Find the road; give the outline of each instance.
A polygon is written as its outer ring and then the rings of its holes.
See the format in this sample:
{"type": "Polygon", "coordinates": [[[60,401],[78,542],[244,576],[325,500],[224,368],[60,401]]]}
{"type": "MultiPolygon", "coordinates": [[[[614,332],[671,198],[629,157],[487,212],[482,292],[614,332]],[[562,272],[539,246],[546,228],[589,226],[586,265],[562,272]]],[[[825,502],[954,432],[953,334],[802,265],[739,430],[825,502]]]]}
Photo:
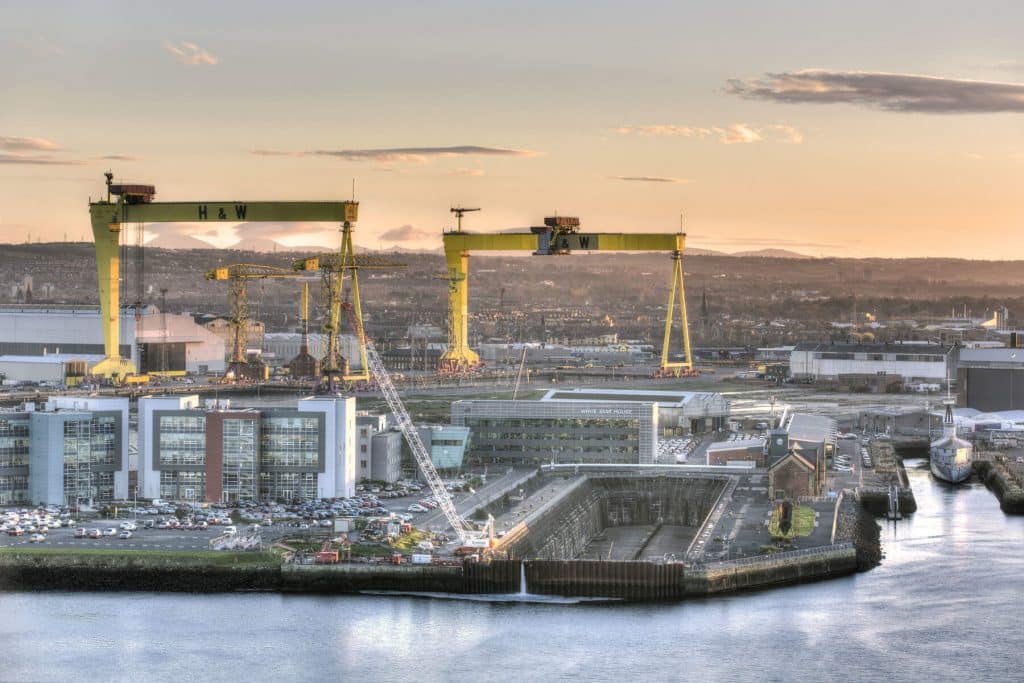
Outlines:
{"type": "MultiPolygon", "coordinates": [[[[516,488],[535,473],[535,468],[517,469],[510,468],[499,478],[489,477],[489,482],[472,493],[460,493],[453,496],[457,513],[466,519],[494,495],[502,495],[506,492],[516,488]]],[[[442,527],[447,531],[448,525],[442,511],[438,508],[422,515],[413,521],[416,526],[423,529],[432,529],[442,527]]]]}

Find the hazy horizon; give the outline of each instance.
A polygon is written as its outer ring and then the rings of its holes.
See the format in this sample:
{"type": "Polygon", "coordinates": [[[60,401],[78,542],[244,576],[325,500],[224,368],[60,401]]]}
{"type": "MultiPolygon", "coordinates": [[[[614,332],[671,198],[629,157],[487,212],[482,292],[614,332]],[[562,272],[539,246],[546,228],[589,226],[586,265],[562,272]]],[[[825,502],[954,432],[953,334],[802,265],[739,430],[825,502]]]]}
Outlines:
{"type": "MultiPolygon", "coordinates": [[[[777,247],[814,256],[1004,258],[1023,247],[1024,198],[1014,183],[1024,168],[1024,68],[1016,28],[1024,22],[1024,6],[1010,3],[898,5],[871,0],[854,8],[839,2],[708,5],[633,3],[627,12],[618,3],[397,3],[387,12],[346,4],[219,3],[205,8],[138,2],[128,16],[114,3],[15,5],[0,10],[0,58],[14,66],[0,75],[6,105],[0,113],[0,239],[18,244],[27,234],[51,240],[89,236],[86,201],[103,193],[103,172],[157,186],[157,200],[350,199],[353,179],[361,206],[358,239],[372,248],[436,249],[454,204],[482,206],[464,225],[481,232],[528,226],[555,212],[580,216],[586,231],[676,231],[683,213],[689,247],[731,252],[777,247]]],[[[221,247],[241,238],[272,238],[294,244],[333,244],[337,228],[327,225],[179,226],[149,226],[146,232],[193,236],[221,247]]]]}

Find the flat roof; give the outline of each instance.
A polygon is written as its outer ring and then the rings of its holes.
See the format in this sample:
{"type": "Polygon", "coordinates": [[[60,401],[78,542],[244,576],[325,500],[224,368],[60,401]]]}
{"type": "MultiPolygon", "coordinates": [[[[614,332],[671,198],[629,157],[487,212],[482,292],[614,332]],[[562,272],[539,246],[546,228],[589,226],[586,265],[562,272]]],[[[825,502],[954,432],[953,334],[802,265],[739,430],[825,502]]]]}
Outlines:
{"type": "Polygon", "coordinates": [[[751,437],[749,438],[715,442],[711,443],[707,448],[707,452],[711,452],[727,450],[747,449],[756,448],[762,448],[766,440],[762,437],[751,437]]]}
{"type": "Polygon", "coordinates": [[[801,441],[824,442],[835,438],[837,426],[836,420],[828,417],[803,413],[794,413],[791,418],[786,428],[790,438],[801,441]]]}
{"type": "Polygon", "coordinates": [[[981,348],[961,349],[959,356],[959,361],[961,365],[968,364],[972,362],[992,362],[1016,364],[1024,365],[1024,348],[1016,348],[1004,347],[1002,348],[981,348]]]}
{"type": "Polygon", "coordinates": [[[91,363],[95,363],[103,360],[104,356],[101,354],[79,354],[56,353],[38,356],[26,355],[0,355],[0,362],[29,363],[43,364],[62,363],[73,361],[83,361],[91,363]]]}
{"type": "Polygon", "coordinates": [[[702,402],[723,400],[721,394],[713,392],[662,391],[656,390],[600,389],[589,389],[574,388],[570,389],[551,389],[539,400],[544,401],[592,401],[649,402],[665,405],[675,405],[682,406],[694,401],[702,402]]]}
{"type": "Polygon", "coordinates": [[[797,351],[812,351],[880,353],[913,354],[946,354],[953,350],[954,345],[942,345],[927,343],[862,343],[800,342],[793,349],[797,351]]]}

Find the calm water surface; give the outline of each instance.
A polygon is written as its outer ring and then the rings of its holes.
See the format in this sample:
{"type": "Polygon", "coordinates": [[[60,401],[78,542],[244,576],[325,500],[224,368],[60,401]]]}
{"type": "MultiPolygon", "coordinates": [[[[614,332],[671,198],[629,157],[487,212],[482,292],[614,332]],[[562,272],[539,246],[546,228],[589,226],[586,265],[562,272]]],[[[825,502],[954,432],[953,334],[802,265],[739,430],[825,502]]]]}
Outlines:
{"type": "Polygon", "coordinates": [[[1024,519],[1004,517],[994,496],[976,482],[954,490],[931,479],[924,462],[907,461],[919,509],[912,519],[884,528],[885,561],[873,571],[844,579],[665,606],[501,604],[401,597],[300,597],[260,594],[210,596],[100,593],[0,594],[0,681],[133,680],[162,682],[195,678],[201,680],[441,680],[575,679],[702,680],[1024,680],[1024,519]]]}

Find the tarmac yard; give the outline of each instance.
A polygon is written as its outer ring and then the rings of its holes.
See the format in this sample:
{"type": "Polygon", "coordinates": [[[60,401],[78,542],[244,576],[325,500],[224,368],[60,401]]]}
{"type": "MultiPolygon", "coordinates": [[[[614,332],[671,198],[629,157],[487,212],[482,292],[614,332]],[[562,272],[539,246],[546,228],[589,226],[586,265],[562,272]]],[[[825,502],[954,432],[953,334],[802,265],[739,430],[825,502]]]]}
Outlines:
{"type": "MultiPolygon", "coordinates": [[[[74,537],[75,528],[63,528],[50,530],[46,535],[46,540],[36,543],[29,542],[29,534],[18,536],[0,535],[0,548],[5,547],[32,546],[44,548],[90,549],[151,550],[180,551],[211,550],[210,541],[224,533],[223,527],[214,526],[206,530],[137,529],[129,539],[121,539],[116,536],[103,536],[98,539],[74,537]]],[[[118,525],[125,520],[96,520],[80,524],[77,528],[96,529],[104,530],[113,528],[120,532],[118,525]]],[[[261,530],[265,538],[278,535],[272,528],[261,530]]]]}

